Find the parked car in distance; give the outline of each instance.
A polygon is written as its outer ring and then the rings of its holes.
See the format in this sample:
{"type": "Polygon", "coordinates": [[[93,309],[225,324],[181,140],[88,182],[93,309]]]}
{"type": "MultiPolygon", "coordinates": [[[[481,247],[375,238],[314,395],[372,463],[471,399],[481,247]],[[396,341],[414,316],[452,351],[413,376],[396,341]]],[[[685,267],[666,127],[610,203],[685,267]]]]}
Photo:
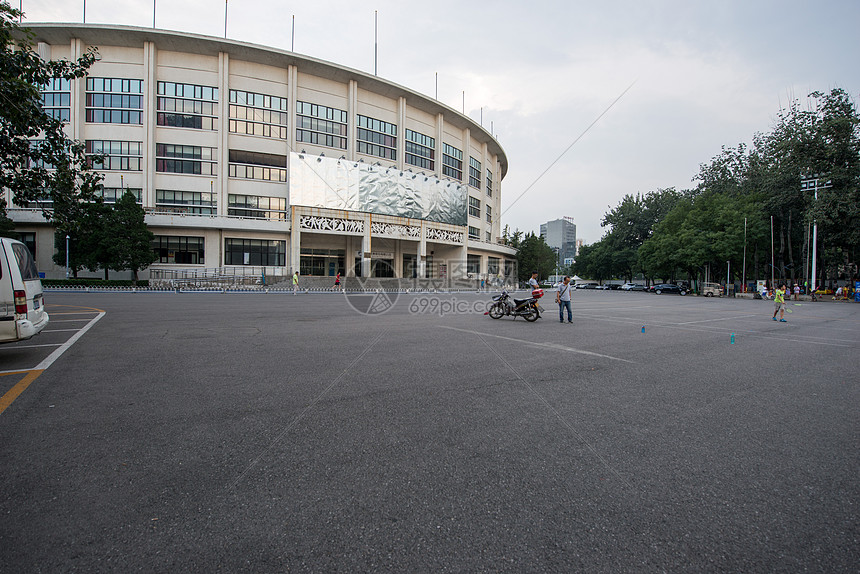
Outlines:
{"type": "Polygon", "coordinates": [[[723,294],[723,290],[719,283],[703,283],[701,294],[706,297],[715,297],[713,296],[721,297],[723,294]]]}
{"type": "Polygon", "coordinates": [[[626,283],[622,285],[621,284],[620,289],[626,291],[645,291],[646,289],[644,285],[635,283],[626,283]]]}
{"type": "Polygon", "coordinates": [[[600,286],[596,283],[581,283],[576,285],[577,290],[578,289],[596,289],[600,286]]]}
{"type": "Polygon", "coordinates": [[[650,290],[652,292],[659,295],[665,293],[676,293],[682,295],[686,295],[687,291],[684,287],[674,284],[657,284],[652,286],[650,290]]]}
{"type": "Polygon", "coordinates": [[[607,284],[603,284],[605,285],[599,285],[594,289],[601,290],[611,290],[611,286],[607,284]]]}
{"type": "Polygon", "coordinates": [[[43,289],[32,254],[24,243],[8,238],[0,238],[0,343],[8,343],[28,339],[42,331],[49,322],[49,317],[44,308],[43,289]]]}

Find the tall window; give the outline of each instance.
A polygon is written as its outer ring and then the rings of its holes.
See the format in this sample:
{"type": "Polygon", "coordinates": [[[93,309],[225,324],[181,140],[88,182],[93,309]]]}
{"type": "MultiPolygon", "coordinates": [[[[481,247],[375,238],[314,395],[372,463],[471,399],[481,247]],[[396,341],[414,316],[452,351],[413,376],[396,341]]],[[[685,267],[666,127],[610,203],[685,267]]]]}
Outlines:
{"type": "Polygon", "coordinates": [[[410,165],[416,166],[420,168],[432,171],[435,169],[435,139],[409,129],[405,129],[405,162],[410,165]]]}
{"type": "Polygon", "coordinates": [[[47,114],[56,119],[66,122],[70,122],[70,112],[71,84],[70,80],[60,78],[56,78],[51,80],[41,88],[42,102],[42,106],[47,114]]]}
{"type": "Polygon", "coordinates": [[[197,215],[215,215],[217,212],[217,201],[213,192],[202,192],[175,190],[166,190],[156,189],[156,207],[160,210],[175,213],[181,213],[197,215]]]}
{"type": "Polygon", "coordinates": [[[480,255],[467,255],[467,267],[466,272],[472,274],[479,274],[481,265],[481,259],[480,255]]]}
{"type": "Polygon", "coordinates": [[[443,174],[449,177],[462,181],[462,169],[463,165],[462,158],[462,151],[449,145],[450,144],[443,143],[443,174]]]}
{"type": "Polygon", "coordinates": [[[334,276],[338,273],[345,274],[345,250],[339,249],[318,249],[302,248],[300,256],[300,274],[310,276],[334,276]]]}
{"type": "Polygon", "coordinates": [[[143,81],[134,79],[101,78],[87,77],[86,82],[86,121],[91,123],[142,124],[143,81]]]}
{"type": "Polygon", "coordinates": [[[339,149],[347,149],[347,112],[335,108],[298,101],[296,105],[297,122],[296,137],[297,142],[302,142],[339,149]]]}
{"type": "Polygon", "coordinates": [[[468,226],[468,235],[469,239],[473,239],[478,240],[480,239],[480,230],[477,228],[470,226],[468,226]]]}
{"type": "Polygon", "coordinates": [[[156,172],[173,173],[213,176],[217,174],[216,148],[156,143],[156,172]]]}
{"type": "Polygon", "coordinates": [[[476,159],[474,157],[470,157],[469,176],[469,185],[480,190],[481,163],[476,159]]]}
{"type": "Polygon", "coordinates": [[[286,98],[236,90],[230,90],[229,121],[229,132],[235,133],[282,139],[288,139],[288,106],[286,98]]]}
{"type": "Polygon", "coordinates": [[[492,217],[492,206],[488,205],[486,205],[486,218],[488,223],[492,223],[493,222],[492,217]]]}
{"type": "Polygon", "coordinates": [[[152,245],[153,249],[158,256],[158,263],[177,264],[204,264],[204,238],[195,236],[155,236],[152,245]]]}
{"type": "Polygon", "coordinates": [[[266,181],[287,182],[287,157],[281,155],[230,149],[229,154],[228,177],[251,179],[266,181]]]}
{"type": "Polygon", "coordinates": [[[19,240],[26,245],[28,249],[32,255],[34,260],[36,259],[36,232],[18,232],[19,240]]]}
{"type": "Polygon", "coordinates": [[[493,174],[491,170],[487,168],[486,173],[486,187],[487,195],[491,197],[493,190],[493,174]]]}
{"type": "Polygon", "coordinates": [[[244,239],[233,239],[227,238],[225,242],[225,265],[279,266],[285,267],[286,242],[274,240],[244,239]]]}
{"type": "Polygon", "coordinates": [[[157,85],[157,122],[158,126],[177,127],[208,130],[218,130],[217,112],[218,88],[214,87],[159,81],[157,85]]]}
{"type": "Polygon", "coordinates": [[[287,217],[286,204],[286,198],[274,197],[228,194],[228,215],[232,216],[248,218],[285,221],[287,217]]]}
{"type": "Polygon", "coordinates": [[[480,218],[481,205],[481,201],[479,199],[469,196],[469,215],[473,217],[480,218]]]}
{"type": "Polygon", "coordinates": [[[92,161],[92,169],[100,170],[141,171],[142,153],[142,142],[105,140],[86,140],[86,154],[104,154],[103,161],[92,161]]]}
{"type": "Polygon", "coordinates": [[[394,161],[396,160],[397,134],[397,125],[365,116],[358,115],[357,142],[357,152],[394,161]]]}

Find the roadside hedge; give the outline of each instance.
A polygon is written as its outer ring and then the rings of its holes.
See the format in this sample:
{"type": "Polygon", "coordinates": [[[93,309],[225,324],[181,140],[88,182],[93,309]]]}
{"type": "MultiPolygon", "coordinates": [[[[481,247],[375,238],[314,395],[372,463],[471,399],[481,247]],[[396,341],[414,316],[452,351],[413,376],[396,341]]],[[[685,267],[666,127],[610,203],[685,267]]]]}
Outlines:
{"type": "Polygon", "coordinates": [[[49,287],[145,287],[149,286],[149,280],[139,280],[136,282],[132,280],[106,280],[94,278],[80,278],[76,279],[41,279],[42,286],[49,287]]]}

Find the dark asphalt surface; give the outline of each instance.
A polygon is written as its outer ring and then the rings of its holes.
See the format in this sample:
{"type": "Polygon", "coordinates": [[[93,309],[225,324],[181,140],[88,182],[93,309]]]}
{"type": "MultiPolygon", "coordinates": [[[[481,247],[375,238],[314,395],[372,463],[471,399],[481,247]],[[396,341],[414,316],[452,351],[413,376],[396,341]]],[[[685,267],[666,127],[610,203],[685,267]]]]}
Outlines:
{"type": "MultiPolygon", "coordinates": [[[[535,324],[505,318],[495,321],[479,313],[488,294],[400,295],[387,314],[358,314],[341,295],[47,293],[48,309],[101,308],[107,314],[0,415],[0,572],[858,572],[860,548],[860,303],[793,304],[788,323],[771,322],[771,302],[612,292],[575,292],[573,325],[559,324],[551,296],[544,299],[547,315],[535,324]]],[[[386,300],[362,300],[354,306],[377,309],[386,300]]]]}

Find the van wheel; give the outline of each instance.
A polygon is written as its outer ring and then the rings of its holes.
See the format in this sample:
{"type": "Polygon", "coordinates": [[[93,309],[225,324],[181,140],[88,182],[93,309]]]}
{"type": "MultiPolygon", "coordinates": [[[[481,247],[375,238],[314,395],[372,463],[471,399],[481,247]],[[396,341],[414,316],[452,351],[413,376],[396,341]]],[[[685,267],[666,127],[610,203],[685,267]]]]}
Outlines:
{"type": "Polygon", "coordinates": [[[662,292],[662,290],[658,289],[659,290],[655,290],[655,294],[660,295],[662,292]]]}
{"type": "Polygon", "coordinates": [[[711,292],[705,294],[706,297],[713,297],[713,293],[709,293],[711,292]]]}

